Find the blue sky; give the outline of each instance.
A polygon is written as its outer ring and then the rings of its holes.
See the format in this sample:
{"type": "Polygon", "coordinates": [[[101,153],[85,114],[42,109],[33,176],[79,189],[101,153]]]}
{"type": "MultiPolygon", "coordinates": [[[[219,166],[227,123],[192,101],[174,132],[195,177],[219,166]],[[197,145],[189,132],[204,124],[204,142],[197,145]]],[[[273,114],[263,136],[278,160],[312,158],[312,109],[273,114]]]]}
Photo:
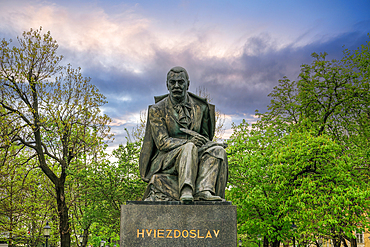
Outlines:
{"type": "Polygon", "coordinates": [[[276,0],[212,1],[157,1],[107,0],[103,1],[49,0],[0,0],[0,38],[13,39],[24,31],[42,26],[44,31],[49,31],[59,44],[59,53],[65,56],[64,62],[81,67],[85,76],[91,77],[93,82],[107,98],[108,102],[103,111],[113,119],[112,130],[116,134],[115,141],[109,145],[111,149],[126,141],[124,127],[129,129],[136,125],[141,111],[145,111],[148,105],[153,103],[153,96],[166,93],[165,81],[167,72],[171,67],[179,65],[187,69],[191,79],[190,92],[200,87],[205,87],[219,110],[226,115],[226,138],[231,132],[230,127],[232,122],[238,123],[243,117],[250,122],[255,121],[254,114],[255,110],[265,111],[270,100],[267,96],[284,75],[296,81],[301,64],[313,62],[310,53],[327,51],[330,59],[341,57],[343,48],[354,49],[369,40],[370,24],[370,1],[310,0],[280,1],[276,0]]]}

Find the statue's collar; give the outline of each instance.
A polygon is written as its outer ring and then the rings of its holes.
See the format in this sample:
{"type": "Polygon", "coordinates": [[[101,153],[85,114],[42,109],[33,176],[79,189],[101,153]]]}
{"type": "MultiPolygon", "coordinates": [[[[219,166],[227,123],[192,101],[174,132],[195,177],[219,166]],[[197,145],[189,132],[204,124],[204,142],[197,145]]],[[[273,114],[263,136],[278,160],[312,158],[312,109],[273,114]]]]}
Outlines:
{"type": "MultiPolygon", "coordinates": [[[[207,103],[207,102],[206,98],[203,98],[190,92],[187,92],[187,95],[188,99],[192,99],[190,98],[193,97],[205,103],[207,103]],[[189,97],[190,96],[192,97],[189,97]]],[[[158,96],[154,96],[155,102],[155,104],[169,96],[169,94],[165,94],[165,95],[158,96]]]]}
{"type": "Polygon", "coordinates": [[[165,94],[165,95],[158,96],[154,96],[155,102],[155,104],[167,97],[169,96],[169,94],[165,94]]]}

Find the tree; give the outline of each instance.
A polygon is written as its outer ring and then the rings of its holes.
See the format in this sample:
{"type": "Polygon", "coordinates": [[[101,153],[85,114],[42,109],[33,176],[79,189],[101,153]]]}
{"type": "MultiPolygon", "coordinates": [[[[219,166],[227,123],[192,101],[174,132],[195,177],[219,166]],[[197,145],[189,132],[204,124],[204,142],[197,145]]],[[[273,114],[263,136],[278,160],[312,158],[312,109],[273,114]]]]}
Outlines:
{"type": "Polygon", "coordinates": [[[91,243],[100,243],[102,235],[106,239],[118,241],[119,237],[120,227],[119,222],[121,209],[121,205],[130,200],[140,200],[144,193],[147,184],[141,180],[138,163],[140,152],[141,142],[130,142],[129,139],[125,145],[120,144],[117,149],[112,152],[117,161],[111,163],[103,153],[99,155],[99,159],[88,163],[85,169],[81,169],[71,170],[72,176],[82,184],[89,185],[79,187],[78,189],[81,201],[88,201],[88,204],[79,204],[80,208],[83,212],[79,221],[86,225],[90,224],[90,227],[93,238],[88,241],[91,243]]]}
{"type": "Polygon", "coordinates": [[[22,37],[18,38],[19,46],[10,47],[10,42],[2,40],[0,47],[0,88],[1,94],[0,101],[1,111],[0,120],[2,124],[12,127],[11,134],[2,137],[2,149],[11,143],[33,150],[28,159],[37,158],[39,167],[50,180],[54,186],[58,211],[59,227],[61,246],[66,247],[70,246],[70,230],[68,208],[66,200],[65,187],[68,171],[73,160],[86,150],[90,150],[96,146],[102,145],[105,138],[110,138],[108,124],[110,120],[107,116],[100,113],[99,107],[105,103],[105,97],[99,93],[96,87],[90,83],[90,78],[84,78],[81,74],[80,69],[73,69],[71,65],[63,67],[59,65],[63,57],[57,55],[58,45],[49,32],[42,34],[40,29],[22,33],[22,37]],[[9,119],[14,119],[21,124],[16,126],[12,125],[9,119]]]}
{"type": "Polygon", "coordinates": [[[28,162],[28,158],[27,151],[19,149],[13,145],[4,150],[0,150],[0,158],[1,162],[0,169],[0,232],[9,232],[8,245],[13,246],[21,244],[26,244],[30,246],[35,246],[44,240],[42,229],[45,225],[47,220],[53,217],[56,213],[53,197],[49,193],[48,188],[49,184],[42,175],[41,171],[37,166],[36,162],[28,162]]]}
{"type": "Polygon", "coordinates": [[[302,65],[298,82],[292,81],[284,77],[269,95],[272,99],[267,112],[262,114],[258,113],[260,120],[252,127],[247,126],[245,122],[235,128],[230,144],[230,183],[232,187],[230,194],[245,210],[239,219],[243,229],[251,236],[261,233],[265,236],[265,246],[270,241],[286,241],[293,236],[299,236],[302,243],[315,243],[319,237],[333,240],[335,247],[346,239],[355,244],[354,230],[362,230],[367,223],[365,216],[369,211],[367,182],[369,162],[369,101],[369,52],[370,42],[365,45],[353,51],[346,50],[344,57],[340,60],[326,61],[327,54],[312,54],[315,60],[309,65],[302,65]],[[294,234],[289,230],[292,222],[299,226],[294,234]],[[244,220],[249,224],[243,225],[244,220]]]}
{"type": "Polygon", "coordinates": [[[336,247],[345,239],[354,239],[353,233],[357,230],[363,230],[368,224],[365,212],[369,207],[368,197],[370,192],[367,185],[361,178],[360,170],[353,170],[353,164],[347,152],[343,152],[342,146],[325,135],[314,136],[315,130],[306,124],[291,130],[291,132],[277,139],[274,131],[267,128],[262,130],[254,126],[250,128],[247,123],[243,121],[239,126],[235,126],[229,147],[230,181],[231,188],[228,194],[240,209],[238,219],[240,233],[245,233],[254,238],[259,234],[265,237],[264,246],[268,246],[271,241],[273,246],[279,246],[280,241],[288,242],[294,236],[299,237],[300,244],[314,243],[316,239],[320,237],[333,239],[336,247]],[[295,233],[291,231],[292,222],[299,226],[295,233]]]}
{"type": "Polygon", "coordinates": [[[229,180],[230,189],[227,192],[227,198],[232,200],[238,207],[238,233],[256,239],[259,234],[263,238],[264,246],[267,247],[271,242],[274,247],[279,246],[281,240],[285,240],[291,235],[290,228],[292,221],[289,217],[288,213],[289,209],[285,204],[287,192],[289,194],[289,187],[277,179],[277,167],[273,161],[274,156],[273,154],[279,146],[279,139],[275,138],[271,133],[259,129],[255,126],[251,127],[244,121],[239,125],[233,127],[234,132],[229,143],[228,153],[230,175],[229,180]]]}
{"type": "MultiPolygon", "coordinates": [[[[269,107],[269,111],[263,114],[259,114],[261,121],[267,125],[271,124],[285,131],[289,131],[290,126],[298,123],[303,119],[308,119],[316,130],[316,135],[326,134],[343,144],[351,141],[353,145],[358,138],[369,140],[369,102],[370,97],[369,86],[369,73],[363,67],[362,63],[357,62],[360,58],[365,61],[370,58],[369,54],[364,45],[362,53],[358,49],[351,55],[351,51],[346,51],[345,56],[339,61],[335,60],[329,61],[326,60],[327,53],[317,54],[313,52],[312,56],[315,60],[309,65],[306,64],[301,66],[301,71],[298,82],[292,81],[285,77],[279,81],[279,85],[273,89],[272,93],[269,95],[272,99],[269,107]]],[[[368,41],[367,46],[368,51],[370,45],[368,41]]]]}

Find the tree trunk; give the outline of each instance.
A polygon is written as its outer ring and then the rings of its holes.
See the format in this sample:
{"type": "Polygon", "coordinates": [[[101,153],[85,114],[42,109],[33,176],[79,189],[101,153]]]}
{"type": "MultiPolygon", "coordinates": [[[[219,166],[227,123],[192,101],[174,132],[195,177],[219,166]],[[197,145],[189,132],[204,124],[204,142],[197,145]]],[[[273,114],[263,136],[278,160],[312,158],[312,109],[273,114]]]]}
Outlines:
{"type": "MultiPolygon", "coordinates": [[[[344,247],[348,247],[347,243],[345,238],[342,238],[343,245],[344,247]]],[[[352,243],[351,246],[352,247],[352,243]]]]}
{"type": "Polygon", "coordinates": [[[280,245],[280,241],[279,240],[276,240],[272,243],[272,247],[279,247],[280,245]]]}
{"type": "Polygon", "coordinates": [[[65,198],[64,187],[64,182],[59,181],[59,183],[55,185],[57,201],[58,212],[59,218],[59,223],[60,237],[61,247],[70,247],[70,241],[71,243],[70,234],[69,217],[68,212],[68,208],[66,204],[65,198]]]}
{"type": "Polygon", "coordinates": [[[269,242],[266,236],[264,236],[263,243],[263,247],[269,247],[269,242]]]}
{"type": "Polygon", "coordinates": [[[332,239],[334,247],[340,247],[341,245],[341,241],[336,239],[332,239]]]}
{"type": "Polygon", "coordinates": [[[83,234],[83,241],[81,247],[86,247],[87,245],[89,233],[89,229],[84,229],[83,234]]]}
{"type": "Polygon", "coordinates": [[[8,247],[13,247],[13,235],[11,230],[9,233],[8,243],[8,247]]]}
{"type": "Polygon", "coordinates": [[[66,169],[66,165],[64,160],[59,160],[62,170],[61,174],[59,178],[54,173],[48,166],[45,157],[45,155],[42,143],[41,132],[41,124],[39,112],[38,101],[39,101],[37,91],[36,84],[32,78],[32,68],[29,73],[30,77],[28,79],[32,91],[33,105],[32,103],[34,121],[34,125],[35,149],[37,153],[40,167],[45,174],[51,181],[55,187],[57,203],[59,219],[59,226],[61,247],[70,247],[70,235],[69,222],[68,209],[66,203],[64,188],[65,184],[65,179],[67,175],[65,169],[66,169]]]}
{"type": "Polygon", "coordinates": [[[355,238],[351,238],[350,241],[351,247],[357,247],[357,239],[355,238]]]}

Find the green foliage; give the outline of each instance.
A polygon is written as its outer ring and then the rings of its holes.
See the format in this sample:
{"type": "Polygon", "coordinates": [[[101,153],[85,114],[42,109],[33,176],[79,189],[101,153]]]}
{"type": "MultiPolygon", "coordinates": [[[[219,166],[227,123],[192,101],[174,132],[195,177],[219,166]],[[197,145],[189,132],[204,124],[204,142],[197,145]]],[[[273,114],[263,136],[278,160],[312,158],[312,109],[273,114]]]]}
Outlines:
{"type": "Polygon", "coordinates": [[[238,230],[240,234],[247,234],[248,238],[254,240],[260,235],[275,246],[281,241],[286,242],[295,237],[302,244],[314,243],[318,238],[333,239],[336,245],[345,239],[353,242],[355,231],[361,231],[369,225],[366,216],[369,211],[369,193],[368,184],[370,103],[369,76],[369,43],[354,51],[346,51],[342,60],[326,61],[327,54],[312,54],[314,61],[309,65],[302,65],[298,83],[284,77],[270,94],[271,102],[267,112],[259,115],[260,119],[255,125],[249,126],[245,121],[234,127],[234,133],[229,144],[230,186],[227,197],[238,205],[238,230]],[[291,231],[292,222],[298,226],[297,231],[291,231]]]}
{"type": "MultiPolygon", "coordinates": [[[[44,241],[43,230],[47,220],[55,219],[56,215],[55,204],[50,190],[52,189],[50,182],[43,176],[41,171],[37,166],[36,162],[28,162],[28,154],[26,150],[20,150],[14,146],[10,146],[5,150],[0,150],[1,163],[0,168],[0,233],[8,232],[8,239],[2,238],[1,241],[8,241],[10,246],[26,244],[30,246],[37,246],[37,244],[44,241]]],[[[52,225],[55,232],[55,226],[52,225]]]]}
{"type": "Polygon", "coordinates": [[[14,144],[21,149],[27,149],[28,161],[37,159],[38,165],[54,186],[55,196],[59,220],[59,228],[61,245],[68,247],[70,243],[70,237],[71,229],[69,225],[70,220],[68,209],[73,201],[67,203],[66,198],[74,198],[65,194],[68,171],[77,158],[88,152],[99,149],[111,136],[109,129],[110,118],[101,113],[100,107],[106,103],[105,98],[94,85],[90,84],[90,79],[82,76],[80,68],[74,70],[71,65],[65,66],[58,65],[63,57],[57,55],[58,44],[52,38],[49,32],[42,34],[42,28],[23,33],[22,37],[18,39],[18,46],[10,46],[11,42],[3,40],[0,45],[0,113],[1,133],[0,148],[5,149],[14,144]]]}
{"type": "Polygon", "coordinates": [[[293,131],[279,139],[269,134],[269,128],[262,131],[255,126],[248,128],[248,123],[244,122],[238,126],[235,126],[229,149],[230,153],[230,182],[231,188],[228,192],[228,198],[238,205],[238,226],[239,233],[246,233],[250,237],[255,238],[259,235],[265,236],[271,241],[287,241],[292,238],[291,226],[294,221],[298,226],[298,231],[301,241],[314,241],[317,236],[332,237],[338,237],[338,232],[349,238],[353,238],[353,232],[357,229],[362,229],[367,221],[363,210],[369,207],[368,197],[370,192],[365,183],[360,179],[361,175],[359,170],[354,169],[347,152],[343,151],[342,147],[325,135],[316,136],[306,126],[293,131]]]}
{"type": "Polygon", "coordinates": [[[118,149],[114,150],[113,154],[117,161],[113,162],[109,161],[103,152],[97,157],[93,158],[90,162],[85,165],[75,167],[77,168],[71,171],[71,177],[81,185],[78,188],[78,194],[82,202],[88,202],[78,204],[80,209],[83,213],[79,221],[81,223],[81,229],[86,229],[90,227],[89,231],[92,237],[88,240],[90,244],[98,245],[102,239],[114,241],[118,241],[120,225],[120,206],[130,200],[140,200],[147,185],[140,178],[138,162],[140,152],[141,142],[127,142],[127,145],[120,145],[118,149]]]}

